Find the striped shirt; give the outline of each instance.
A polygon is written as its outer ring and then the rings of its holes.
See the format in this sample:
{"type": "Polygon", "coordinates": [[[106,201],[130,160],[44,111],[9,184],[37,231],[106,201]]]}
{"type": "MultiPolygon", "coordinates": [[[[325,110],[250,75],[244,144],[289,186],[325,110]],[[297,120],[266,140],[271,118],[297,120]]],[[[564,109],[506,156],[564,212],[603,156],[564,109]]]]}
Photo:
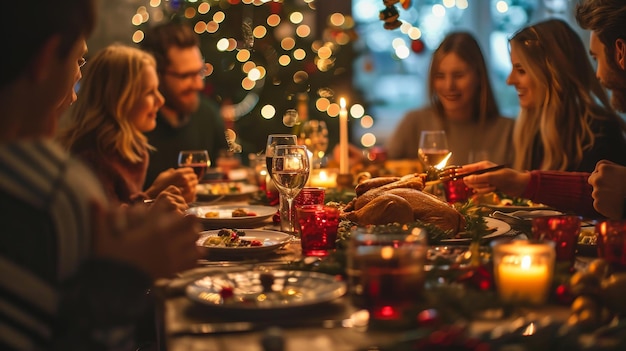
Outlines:
{"type": "Polygon", "coordinates": [[[106,199],[99,181],[89,169],[76,159],[72,158],[53,141],[25,141],[0,146],[0,245],[0,349],[39,350],[53,348],[61,305],[64,300],[62,289],[66,281],[74,277],[90,256],[92,224],[90,210],[94,203],[106,204],[106,199]]]}

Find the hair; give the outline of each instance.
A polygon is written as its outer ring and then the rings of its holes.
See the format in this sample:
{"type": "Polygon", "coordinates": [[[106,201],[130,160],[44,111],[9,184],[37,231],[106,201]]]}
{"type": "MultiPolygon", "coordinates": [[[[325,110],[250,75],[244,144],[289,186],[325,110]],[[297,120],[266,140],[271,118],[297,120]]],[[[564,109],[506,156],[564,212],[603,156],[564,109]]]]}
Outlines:
{"type": "Polygon", "coordinates": [[[3,55],[3,63],[0,67],[0,88],[11,83],[20,76],[38,54],[47,41],[54,36],[59,36],[61,40],[57,54],[60,59],[66,58],[77,41],[81,37],[89,37],[95,27],[96,19],[96,11],[95,0],[32,0],[28,1],[11,1],[8,10],[14,14],[28,16],[17,20],[26,23],[17,27],[13,21],[0,21],[0,42],[2,42],[3,51],[11,54],[3,55]]]}
{"type": "Polygon", "coordinates": [[[81,82],[76,103],[69,108],[67,127],[59,134],[58,139],[63,146],[72,151],[73,146],[93,142],[94,135],[97,148],[100,152],[108,154],[117,153],[124,159],[133,163],[140,162],[144,156],[143,152],[146,148],[151,149],[144,134],[130,123],[130,112],[134,104],[143,94],[143,71],[146,66],[152,66],[156,68],[156,62],[152,55],[140,49],[118,44],[113,44],[99,51],[90,59],[81,82]]]}
{"type": "Polygon", "coordinates": [[[178,22],[168,22],[163,24],[157,25],[147,30],[145,34],[144,40],[140,42],[140,47],[144,50],[151,53],[156,59],[158,71],[161,75],[171,63],[168,54],[168,50],[173,47],[184,48],[198,47],[200,45],[198,36],[189,26],[178,22]]]}
{"type": "Polygon", "coordinates": [[[551,19],[524,28],[516,33],[510,40],[511,49],[515,48],[520,62],[526,72],[536,84],[538,88],[536,106],[527,109],[522,108],[514,129],[514,140],[515,156],[514,169],[531,169],[535,136],[539,135],[543,148],[542,170],[565,170],[577,167],[582,160],[584,152],[592,148],[596,137],[591,127],[595,120],[613,120],[624,125],[620,118],[611,108],[608,97],[596,77],[581,39],[567,23],[558,19],[551,19]]]}
{"type": "MultiPolygon", "coordinates": [[[[576,19],[579,25],[584,29],[594,31],[599,39],[603,44],[605,48],[605,54],[607,58],[615,57],[615,41],[620,38],[626,40],[626,3],[622,0],[584,0],[576,5],[576,19]]],[[[615,69],[619,68],[614,59],[607,59],[608,65],[615,69]]]]}
{"type": "Polygon", "coordinates": [[[475,122],[483,124],[492,119],[496,118],[500,115],[490,82],[484,58],[479,45],[475,38],[470,33],[464,32],[452,32],[447,35],[436,50],[433,52],[429,73],[429,92],[431,103],[438,117],[444,120],[444,113],[443,106],[436,93],[434,87],[435,76],[443,58],[449,54],[453,53],[475,70],[479,81],[479,87],[477,103],[475,103],[473,116],[475,122]]]}

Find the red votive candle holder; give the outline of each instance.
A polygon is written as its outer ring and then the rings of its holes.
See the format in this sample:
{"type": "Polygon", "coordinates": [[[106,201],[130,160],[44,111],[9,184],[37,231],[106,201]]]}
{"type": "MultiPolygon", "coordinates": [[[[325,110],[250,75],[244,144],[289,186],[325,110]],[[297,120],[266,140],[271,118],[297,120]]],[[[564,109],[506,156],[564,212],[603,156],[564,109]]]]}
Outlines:
{"type": "Polygon", "coordinates": [[[448,203],[453,204],[459,202],[464,202],[468,200],[473,193],[472,189],[466,185],[462,179],[452,180],[444,182],[444,188],[446,199],[448,203]]]}
{"type": "Polygon", "coordinates": [[[305,205],[323,205],[325,198],[325,189],[320,187],[304,187],[300,192],[294,199],[293,204],[295,208],[305,205]]]}
{"type": "Polygon", "coordinates": [[[329,252],[335,249],[339,219],[339,211],[336,207],[321,205],[303,205],[296,208],[296,215],[301,242],[302,252],[303,256],[327,256],[329,252]]]}
{"type": "Polygon", "coordinates": [[[555,242],[556,261],[565,262],[569,262],[573,265],[575,258],[576,247],[581,228],[581,217],[574,215],[560,215],[554,216],[536,217],[532,219],[532,235],[535,240],[547,240],[555,242]]]}
{"type": "Polygon", "coordinates": [[[626,220],[608,220],[597,223],[595,227],[595,233],[597,240],[597,245],[598,257],[605,259],[611,266],[614,271],[626,271],[626,220]]]}

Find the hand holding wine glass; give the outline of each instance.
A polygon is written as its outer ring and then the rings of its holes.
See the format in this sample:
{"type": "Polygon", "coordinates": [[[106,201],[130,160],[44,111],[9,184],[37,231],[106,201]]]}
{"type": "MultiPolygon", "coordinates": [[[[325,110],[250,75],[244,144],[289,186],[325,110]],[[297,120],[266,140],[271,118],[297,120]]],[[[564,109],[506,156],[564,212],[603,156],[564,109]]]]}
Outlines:
{"type": "Polygon", "coordinates": [[[306,146],[300,145],[283,145],[275,147],[272,160],[271,175],[273,182],[287,202],[287,212],[284,217],[281,211],[281,229],[290,233],[295,233],[295,210],[293,207],[293,201],[305,185],[308,179],[310,170],[309,158],[306,146]]]}
{"type": "Polygon", "coordinates": [[[184,150],[179,152],[178,159],[178,163],[179,167],[191,167],[194,171],[197,176],[199,181],[203,178],[205,174],[207,169],[211,163],[209,156],[208,151],[204,150],[184,150]]]}

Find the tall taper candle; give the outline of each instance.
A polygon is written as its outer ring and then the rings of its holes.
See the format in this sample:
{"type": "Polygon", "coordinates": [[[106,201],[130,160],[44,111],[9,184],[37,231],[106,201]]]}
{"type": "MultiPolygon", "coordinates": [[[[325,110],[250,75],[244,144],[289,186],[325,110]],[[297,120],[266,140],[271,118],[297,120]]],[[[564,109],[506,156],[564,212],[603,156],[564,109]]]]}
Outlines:
{"type": "Polygon", "coordinates": [[[340,174],[348,174],[349,172],[348,142],[348,115],[346,107],[346,102],[344,98],[340,98],[340,112],[339,116],[340,128],[340,158],[339,162],[340,166],[340,174]]]}

